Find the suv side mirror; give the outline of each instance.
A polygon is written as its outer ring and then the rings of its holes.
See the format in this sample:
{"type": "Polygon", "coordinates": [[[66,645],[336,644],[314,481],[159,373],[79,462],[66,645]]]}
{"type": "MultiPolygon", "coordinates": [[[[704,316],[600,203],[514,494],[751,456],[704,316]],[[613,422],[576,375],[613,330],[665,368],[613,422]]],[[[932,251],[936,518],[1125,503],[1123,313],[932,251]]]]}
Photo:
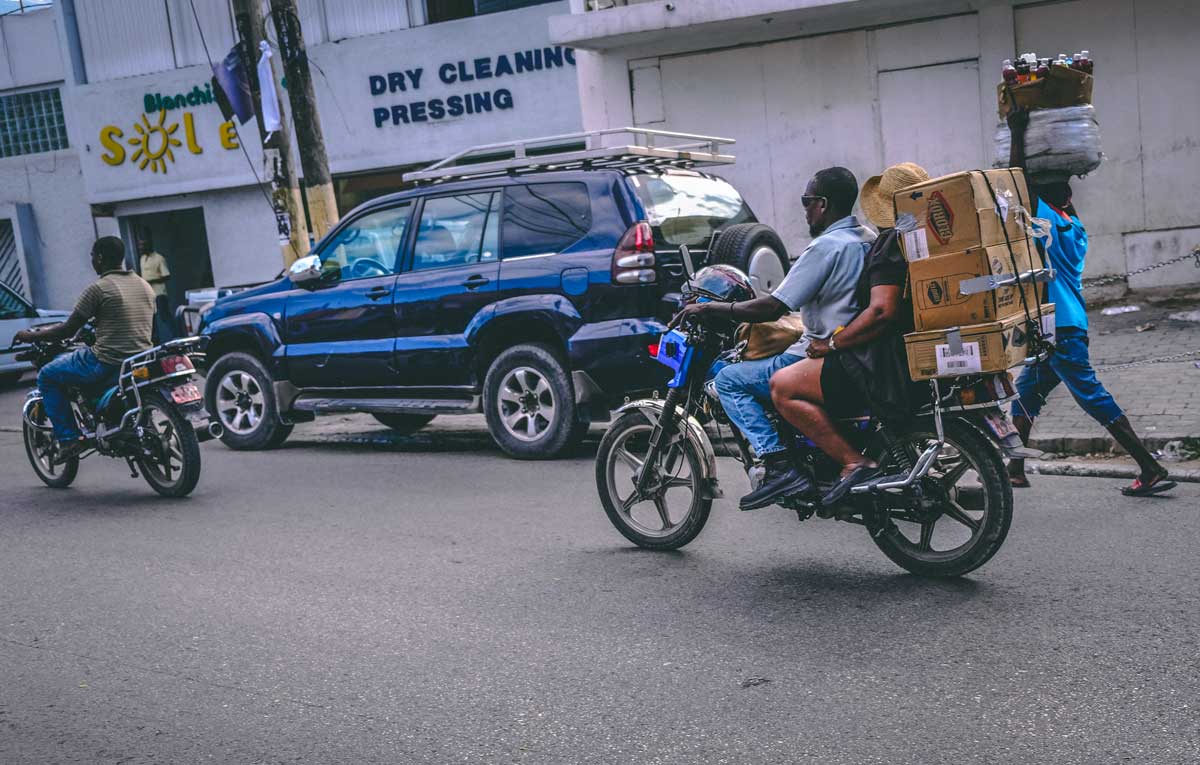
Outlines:
{"type": "Polygon", "coordinates": [[[310,255],[296,260],[288,269],[289,278],[294,285],[301,286],[312,286],[322,278],[321,259],[315,255],[310,255]]]}

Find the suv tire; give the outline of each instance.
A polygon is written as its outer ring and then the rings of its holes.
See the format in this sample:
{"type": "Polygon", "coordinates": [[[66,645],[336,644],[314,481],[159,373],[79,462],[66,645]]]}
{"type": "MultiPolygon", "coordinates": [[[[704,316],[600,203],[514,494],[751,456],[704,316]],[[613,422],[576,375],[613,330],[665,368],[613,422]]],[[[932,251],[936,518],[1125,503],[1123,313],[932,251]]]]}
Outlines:
{"type": "Polygon", "coordinates": [[[377,421],[386,426],[396,433],[402,435],[408,435],[418,431],[427,425],[434,419],[436,415],[397,414],[387,413],[373,413],[372,415],[377,421]]]}
{"type": "Polygon", "coordinates": [[[294,429],[292,425],[283,423],[280,419],[271,376],[259,359],[249,353],[233,352],[220,357],[208,370],[205,402],[210,416],[218,420],[225,429],[220,441],[235,450],[255,450],[275,448],[282,444],[294,429]]]}
{"type": "Polygon", "coordinates": [[[778,234],[769,226],[757,222],[730,225],[720,233],[713,245],[709,260],[710,264],[726,264],[736,267],[748,276],[760,296],[772,293],[788,272],[790,264],[785,248],[778,234]]]}
{"type": "Polygon", "coordinates": [[[580,419],[569,374],[560,358],[549,347],[538,344],[524,344],[505,349],[490,365],[484,384],[484,409],[491,436],[505,453],[519,459],[552,459],[577,446],[587,431],[588,423],[580,419]]]}

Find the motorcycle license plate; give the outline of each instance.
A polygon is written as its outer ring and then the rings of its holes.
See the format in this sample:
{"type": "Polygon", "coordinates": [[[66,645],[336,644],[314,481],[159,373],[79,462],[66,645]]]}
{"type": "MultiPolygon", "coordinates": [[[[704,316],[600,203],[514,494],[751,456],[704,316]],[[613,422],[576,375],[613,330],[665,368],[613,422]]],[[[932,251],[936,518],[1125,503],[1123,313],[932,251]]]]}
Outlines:
{"type": "Polygon", "coordinates": [[[199,400],[203,397],[196,384],[189,383],[174,388],[171,393],[173,401],[177,404],[184,404],[199,400]]]}
{"type": "Polygon", "coordinates": [[[990,429],[998,440],[1002,440],[1011,435],[1017,434],[1016,430],[1007,417],[1002,411],[994,411],[987,414],[984,419],[990,429]]]}

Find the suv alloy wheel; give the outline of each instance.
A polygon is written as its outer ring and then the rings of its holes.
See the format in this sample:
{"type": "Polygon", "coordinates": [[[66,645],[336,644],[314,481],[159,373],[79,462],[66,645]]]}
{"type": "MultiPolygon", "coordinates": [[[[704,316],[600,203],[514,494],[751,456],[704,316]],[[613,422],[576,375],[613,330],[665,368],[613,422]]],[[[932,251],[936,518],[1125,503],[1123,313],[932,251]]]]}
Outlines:
{"type": "Polygon", "coordinates": [[[588,423],[580,420],[569,374],[556,354],[544,345],[527,344],[515,346],[504,351],[492,362],[484,382],[484,407],[489,429],[494,440],[510,456],[525,459],[545,459],[557,457],[578,444],[586,432],[588,423]]]}
{"type": "Polygon", "coordinates": [[[274,448],[282,444],[291,433],[293,426],[284,424],[280,419],[275,398],[272,378],[260,361],[252,355],[244,352],[233,352],[220,357],[208,370],[205,402],[210,415],[218,419],[225,431],[220,439],[228,446],[236,450],[253,450],[274,448]]]}

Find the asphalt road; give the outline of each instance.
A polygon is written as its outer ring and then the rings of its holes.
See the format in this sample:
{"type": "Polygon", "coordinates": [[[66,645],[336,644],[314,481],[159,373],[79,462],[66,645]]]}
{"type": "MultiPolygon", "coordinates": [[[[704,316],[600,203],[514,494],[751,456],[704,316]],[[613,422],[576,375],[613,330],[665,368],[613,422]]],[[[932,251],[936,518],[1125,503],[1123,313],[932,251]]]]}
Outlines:
{"type": "MultiPolygon", "coordinates": [[[[549,463],[517,463],[477,442],[420,439],[388,449],[296,441],[280,451],[245,454],[206,443],[202,482],[190,500],[163,501],[113,461],[89,459],[71,491],[42,489],[26,464],[18,433],[0,431],[0,763],[81,762],[697,763],[1194,762],[1200,757],[1197,543],[1200,533],[1200,485],[1183,485],[1171,499],[1132,500],[1116,494],[1120,481],[1046,477],[1020,495],[1009,541],[994,560],[966,580],[939,584],[908,576],[883,557],[859,527],[814,519],[800,524],[783,509],[740,514],[730,499],[719,501],[705,532],[680,554],[634,551],[609,525],[596,500],[590,457],[549,463]]],[[[721,482],[735,499],[745,481],[731,461],[721,460],[721,482]]]]}

